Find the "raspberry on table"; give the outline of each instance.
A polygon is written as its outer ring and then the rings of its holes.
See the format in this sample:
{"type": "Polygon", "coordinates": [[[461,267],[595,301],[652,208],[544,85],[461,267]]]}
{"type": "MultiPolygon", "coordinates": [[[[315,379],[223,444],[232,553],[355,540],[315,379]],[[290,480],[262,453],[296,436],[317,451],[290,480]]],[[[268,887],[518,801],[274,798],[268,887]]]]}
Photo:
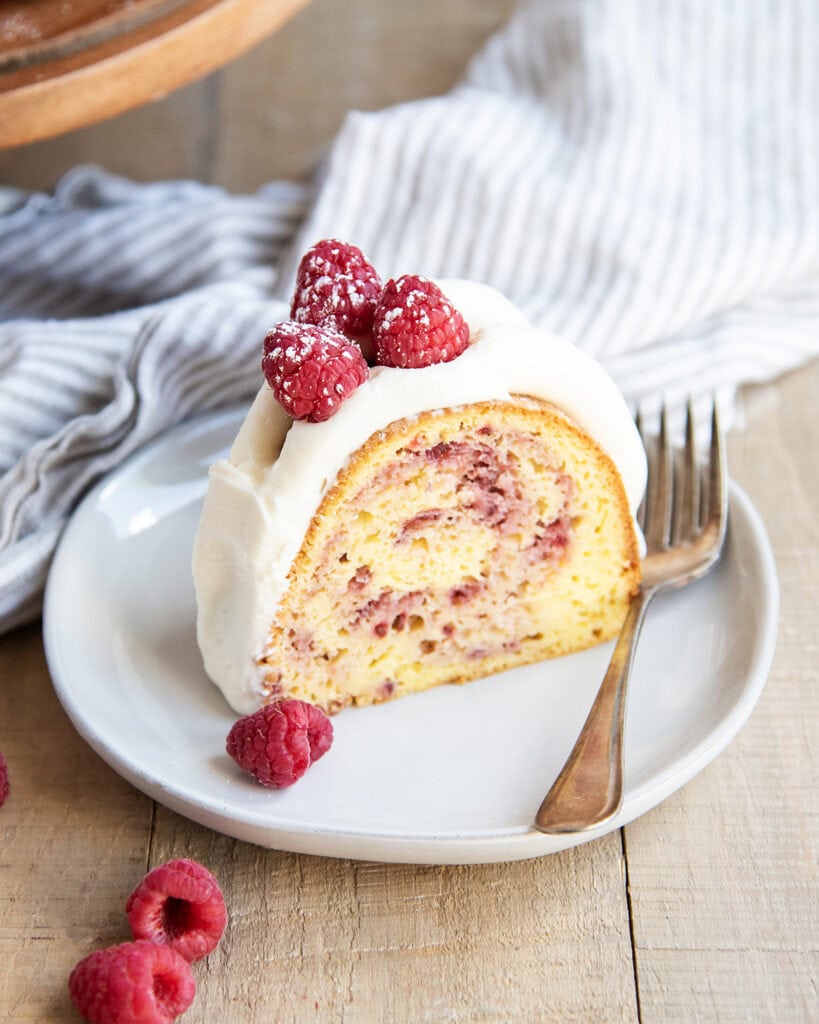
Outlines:
{"type": "Polygon", "coordinates": [[[69,977],[68,986],[71,998],[78,1012],[92,1024],[170,1024],[190,1006],[195,996],[196,985],[187,960],[170,947],[145,940],[122,944],[93,952],[77,964],[69,977]]]}
{"type": "Polygon", "coordinates": [[[332,744],[333,728],[329,719],[318,707],[295,698],[271,703],[235,722],[227,737],[226,750],[238,765],[257,779],[262,785],[273,788],[286,788],[303,776],[309,766],[325,754],[332,744]]]}
{"type": "Polygon", "coordinates": [[[0,751],[0,806],[2,806],[10,791],[10,787],[8,777],[8,766],[4,756],[0,751]]]}
{"type": "Polygon", "coordinates": [[[469,344],[469,328],[460,313],[456,310],[434,282],[421,276],[406,275],[387,282],[376,309],[373,326],[373,335],[377,364],[406,368],[419,368],[437,363],[450,361],[465,351],[469,344]]]}
{"type": "Polygon", "coordinates": [[[227,913],[223,896],[216,878],[202,865],[190,859],[176,859],[153,868],[132,892],[126,903],[126,913],[135,940],[148,940],[171,947],[191,962],[205,957],[217,947],[227,922],[227,913]]]}
{"type": "Polygon", "coordinates": [[[291,306],[291,318],[296,321],[330,328],[350,336],[364,335],[370,332],[376,303],[381,292],[382,282],[377,272],[358,247],[336,239],[326,239],[316,243],[305,253],[298,268],[294,295],[291,306]]]}
{"type": "Polygon", "coordinates": [[[369,370],[358,346],[334,330],[288,321],[276,325],[264,338],[263,373],[277,400],[294,419],[305,419],[311,422],[322,422],[335,413],[341,405],[368,377],[369,370]]]}

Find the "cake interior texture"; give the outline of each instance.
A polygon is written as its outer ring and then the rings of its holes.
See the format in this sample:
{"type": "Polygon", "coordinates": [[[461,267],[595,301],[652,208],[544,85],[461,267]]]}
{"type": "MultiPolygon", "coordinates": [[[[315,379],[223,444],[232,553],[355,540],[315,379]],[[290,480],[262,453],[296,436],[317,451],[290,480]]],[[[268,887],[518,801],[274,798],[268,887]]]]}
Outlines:
{"type": "Polygon", "coordinates": [[[639,558],[633,521],[620,478],[610,459],[583,430],[547,402],[516,397],[426,413],[394,423],[371,437],[352,457],[324,497],[288,576],[288,586],[273,621],[264,662],[266,700],[298,696],[332,713],[349,704],[370,704],[448,683],[461,683],[515,666],[584,649],[614,636],[621,626],[630,597],[639,584],[639,558]]]}

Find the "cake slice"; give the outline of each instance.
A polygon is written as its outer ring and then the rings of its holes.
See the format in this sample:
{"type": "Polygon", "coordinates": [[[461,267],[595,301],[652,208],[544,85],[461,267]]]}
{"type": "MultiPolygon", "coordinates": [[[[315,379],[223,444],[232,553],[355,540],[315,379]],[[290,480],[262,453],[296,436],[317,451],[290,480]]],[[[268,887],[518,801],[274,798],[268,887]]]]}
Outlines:
{"type": "Polygon", "coordinates": [[[579,427],[548,403],[521,397],[508,401],[481,402],[400,420],[373,435],[357,450],[319,506],[289,574],[289,585],[273,619],[262,665],[266,695],[303,698],[331,713],[350,703],[367,704],[453,682],[463,682],[517,665],[579,650],[611,637],[620,628],[629,598],[639,582],[639,560],[629,506],[612,461],[579,427]]]}
{"type": "Polygon", "coordinates": [[[557,337],[534,329],[498,292],[464,282],[441,282],[442,290],[463,315],[469,330],[469,348],[449,361],[411,369],[381,365],[322,423],[290,418],[267,383],[262,387],[228,457],[213,466],[194,553],[199,642],[208,672],[237,711],[246,713],[272,700],[297,696],[331,713],[351,704],[373,703],[590,647],[616,634],[641,576],[634,512],[645,483],[645,458],[639,438],[617,387],[594,360],[557,337]]]}

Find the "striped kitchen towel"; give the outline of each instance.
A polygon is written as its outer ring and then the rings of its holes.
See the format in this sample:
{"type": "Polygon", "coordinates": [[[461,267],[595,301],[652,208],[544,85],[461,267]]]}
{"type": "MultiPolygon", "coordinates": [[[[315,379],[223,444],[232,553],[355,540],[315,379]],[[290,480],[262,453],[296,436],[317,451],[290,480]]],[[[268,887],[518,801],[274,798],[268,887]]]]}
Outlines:
{"type": "Polygon", "coordinates": [[[67,517],[88,486],[131,451],[182,418],[249,397],[259,383],[259,342],[268,325],[285,316],[298,254],[318,237],[334,235],[359,243],[382,272],[472,277],[500,288],[537,324],[563,334],[602,360],[634,403],[717,391],[728,414],[738,385],[771,378],[819,353],[819,9],[813,0],[685,0],[542,0],[526,3],[473,61],[460,85],[447,96],[347,117],[314,190],[279,182],[243,198],[192,182],[138,185],[86,167],[70,173],[51,196],[29,196],[0,219],[0,630],[36,616],[50,559],[67,517]]]}

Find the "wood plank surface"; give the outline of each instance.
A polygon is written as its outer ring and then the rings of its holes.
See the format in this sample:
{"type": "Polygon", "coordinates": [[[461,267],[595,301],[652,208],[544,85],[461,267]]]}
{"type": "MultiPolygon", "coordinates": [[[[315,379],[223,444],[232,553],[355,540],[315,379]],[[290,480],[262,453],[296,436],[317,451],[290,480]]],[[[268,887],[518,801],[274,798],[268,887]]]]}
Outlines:
{"type": "Polygon", "coordinates": [[[217,870],[232,915],[226,939],[209,961],[207,973],[199,972],[199,995],[184,1021],[196,1024],[226,1019],[247,1024],[338,1021],[361,1024],[384,1021],[427,1022],[469,1021],[475,1024],[533,1024],[543,1022],[637,1021],[620,835],[553,857],[501,866],[434,867],[353,862],[267,851],[217,835],[159,808],[151,851],[152,864],[182,855],[195,857],[217,870]]]}
{"type": "MultiPolygon", "coordinates": [[[[819,1020],[817,907],[817,676],[819,573],[819,432],[814,413],[819,395],[819,363],[746,394],[747,428],[730,439],[731,471],[764,516],[775,549],[782,588],[781,629],[773,670],[759,706],[736,742],[686,788],[621,832],[554,857],[510,865],[437,868],[357,863],[266,851],[212,832],[150,802],[111,771],[76,735],[50,688],[37,627],[0,639],[0,748],[9,759],[13,793],[0,812],[0,1021],[75,1023],[64,985],[72,964],[92,949],[128,938],[123,902],[146,868],[175,856],[195,856],[218,874],[232,918],[220,950],[195,968],[200,991],[185,1024],[311,1021],[595,1024],[599,1021],[804,1022],[819,1020]]],[[[77,162],[96,162],[137,179],[194,177],[242,192],[279,177],[304,177],[316,167],[346,111],[438,93],[454,82],[481,41],[506,18],[515,0],[419,0],[410,7],[373,0],[314,0],[290,24],[223,71],[157,102],[97,126],[0,154],[0,182],[46,189],[77,162]]]]}
{"type": "Polygon", "coordinates": [[[153,807],[149,800],[110,770],[77,734],[56,699],[50,682],[38,626],[16,631],[0,642],[0,749],[8,761],[11,793],[0,811],[0,1022],[65,1022],[77,1020],[67,996],[66,980],[75,962],[95,949],[128,939],[122,912],[125,897],[144,871],[150,842],[153,807]]]}
{"type": "Polygon", "coordinates": [[[819,621],[819,422],[812,413],[819,398],[819,364],[815,363],[774,385],[748,390],[745,405],[748,428],[732,435],[729,447],[730,474],[746,490],[765,521],[775,553],[781,585],[781,611],[776,660],[760,701],[747,725],[727,751],[679,793],[625,830],[643,1024],[668,1021],[795,1022],[819,1020],[819,927],[817,913],[817,871],[819,808],[817,741],[819,734],[819,621]]]}

